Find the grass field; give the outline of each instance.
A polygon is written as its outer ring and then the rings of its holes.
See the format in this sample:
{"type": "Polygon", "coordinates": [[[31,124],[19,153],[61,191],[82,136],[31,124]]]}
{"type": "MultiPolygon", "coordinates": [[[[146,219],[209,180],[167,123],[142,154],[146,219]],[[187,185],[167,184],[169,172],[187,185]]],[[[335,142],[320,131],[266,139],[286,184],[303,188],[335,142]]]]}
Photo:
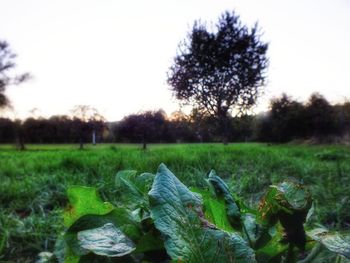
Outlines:
{"type": "Polygon", "coordinates": [[[227,181],[232,191],[243,197],[248,204],[255,206],[269,185],[292,177],[302,181],[309,186],[315,201],[315,212],[313,220],[333,229],[350,229],[350,148],[345,146],[270,145],[248,143],[250,144],[232,144],[225,146],[218,144],[200,144],[150,145],[148,150],[142,151],[139,145],[109,145],[89,146],[80,151],[76,145],[29,145],[27,150],[22,152],[15,151],[11,145],[0,145],[0,261],[31,262],[40,251],[52,251],[57,234],[63,230],[61,214],[67,202],[65,193],[66,187],[71,184],[93,186],[97,188],[104,199],[115,202],[117,194],[114,185],[114,176],[118,170],[131,169],[141,172],[155,172],[159,164],[163,162],[186,184],[192,186],[200,186],[207,172],[212,168],[227,181]]]}

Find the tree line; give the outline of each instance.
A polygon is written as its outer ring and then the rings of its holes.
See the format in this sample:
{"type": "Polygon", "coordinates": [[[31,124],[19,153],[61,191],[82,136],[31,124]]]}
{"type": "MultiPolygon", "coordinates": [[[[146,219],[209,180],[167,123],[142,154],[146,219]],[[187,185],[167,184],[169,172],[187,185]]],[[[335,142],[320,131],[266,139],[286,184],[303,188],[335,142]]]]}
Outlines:
{"type": "MultiPolygon", "coordinates": [[[[315,93],[304,104],[284,94],[278,98],[272,99],[269,110],[263,114],[255,115],[247,115],[256,103],[266,82],[269,60],[267,56],[268,44],[262,40],[261,28],[256,24],[250,28],[243,24],[236,12],[224,12],[219,18],[217,23],[210,25],[201,21],[195,21],[191,30],[180,44],[167,76],[167,81],[175,98],[184,104],[192,106],[192,112],[187,115],[179,111],[168,117],[162,110],[148,111],[130,115],[115,123],[109,123],[91,107],[82,105],[75,108],[71,117],[63,115],[46,118],[29,118],[23,121],[0,118],[0,142],[5,143],[16,141],[20,148],[24,148],[24,143],[79,143],[82,149],[85,142],[119,142],[142,143],[145,149],[147,143],[194,142],[262,141],[267,142],[286,142],[296,139],[316,138],[319,140],[335,136],[339,138],[349,133],[350,103],[331,105],[322,95],[315,93]]],[[[4,91],[10,86],[19,84],[31,78],[28,73],[16,75],[14,71],[16,55],[12,52],[7,42],[0,40],[0,109],[10,106],[10,102],[4,91]]]]}
{"type": "MultiPolygon", "coordinates": [[[[140,143],[146,147],[146,143],[204,142],[220,142],[222,133],[221,126],[216,122],[214,117],[209,115],[202,111],[194,109],[189,115],[179,111],[175,112],[168,116],[163,110],[147,111],[129,115],[117,122],[106,122],[102,116],[95,114],[85,116],[77,114],[73,117],[63,115],[46,118],[36,118],[30,117],[23,121],[0,118],[0,143],[11,143],[20,140],[24,143],[92,143],[93,135],[97,143],[115,142],[126,143],[140,143]]],[[[271,99],[268,111],[257,115],[243,115],[235,117],[230,117],[227,127],[228,141],[235,142],[255,141],[284,143],[293,140],[304,140],[313,138],[321,142],[332,137],[337,139],[350,134],[350,102],[332,105],[322,95],[315,93],[305,102],[300,102],[284,94],[277,98],[271,99]]],[[[82,105],[74,111],[82,111],[82,105]]]]}
{"type": "Polygon", "coordinates": [[[258,121],[255,127],[256,140],[260,141],[281,142],[286,142],[297,139],[308,139],[313,138],[318,142],[334,142],[334,139],[350,135],[350,102],[346,102],[333,105],[330,104],[325,97],[318,93],[313,93],[305,104],[300,102],[284,94],[280,97],[271,100],[270,104],[270,108],[268,112],[256,117],[258,121]]]}

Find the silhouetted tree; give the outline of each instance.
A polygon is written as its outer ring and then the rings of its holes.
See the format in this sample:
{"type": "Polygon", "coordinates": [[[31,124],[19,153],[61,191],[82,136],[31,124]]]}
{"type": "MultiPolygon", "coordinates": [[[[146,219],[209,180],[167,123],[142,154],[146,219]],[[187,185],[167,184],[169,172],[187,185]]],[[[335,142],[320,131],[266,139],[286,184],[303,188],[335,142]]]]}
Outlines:
{"type": "Polygon", "coordinates": [[[335,112],[333,108],[329,103],[320,93],[315,93],[311,95],[306,106],[306,109],[308,121],[311,130],[310,135],[318,137],[322,136],[326,136],[334,133],[336,129],[336,117],[335,112]]]}
{"type": "Polygon", "coordinates": [[[0,118],[0,143],[9,143],[14,141],[15,139],[15,123],[11,120],[7,118],[0,118]]]}
{"type": "Polygon", "coordinates": [[[251,115],[243,115],[238,117],[232,118],[231,124],[230,135],[230,140],[232,141],[243,142],[241,141],[246,142],[252,140],[255,116],[251,115]]]}
{"type": "MultiPolygon", "coordinates": [[[[10,105],[10,101],[9,100],[5,93],[6,89],[8,86],[20,84],[29,78],[29,74],[28,73],[17,75],[12,72],[16,65],[15,62],[16,55],[11,50],[8,43],[0,40],[0,109],[10,105]]],[[[23,132],[21,130],[21,122],[16,121],[15,129],[16,139],[16,145],[20,151],[25,149],[23,137],[18,137],[23,135],[23,132]]]]}
{"type": "Polygon", "coordinates": [[[346,103],[340,104],[336,104],[334,107],[333,106],[336,117],[337,123],[336,122],[337,129],[336,127],[337,133],[338,135],[347,136],[350,138],[350,102],[348,101],[344,102],[346,103]]]}
{"type": "MultiPolygon", "coordinates": [[[[218,123],[216,118],[205,111],[203,111],[197,108],[193,108],[189,116],[191,121],[196,138],[196,141],[203,142],[211,142],[215,141],[216,142],[222,140],[222,131],[220,130],[219,123],[218,123]],[[220,137],[218,140],[218,136],[220,137]]],[[[228,128],[228,125],[226,125],[226,128],[228,128]]]]}
{"type": "Polygon", "coordinates": [[[157,111],[148,111],[136,114],[132,114],[127,116],[122,120],[120,122],[118,126],[116,137],[122,138],[126,138],[129,142],[142,142],[142,148],[145,149],[147,148],[147,142],[160,142],[166,135],[167,130],[166,127],[166,114],[162,109],[157,111]]]}
{"type": "Polygon", "coordinates": [[[226,12],[220,17],[218,22],[214,31],[210,31],[205,24],[196,21],[192,29],[187,38],[180,44],[179,51],[174,60],[174,63],[168,74],[168,81],[176,98],[194,106],[200,110],[205,112],[215,118],[219,123],[223,131],[224,142],[226,140],[228,128],[229,120],[228,116],[233,113],[237,116],[247,111],[254,105],[260,93],[260,89],[264,84],[266,71],[268,64],[268,59],[266,55],[268,44],[261,41],[257,23],[250,29],[241,23],[238,15],[233,12],[232,13],[226,12]]]}
{"type": "Polygon", "coordinates": [[[5,94],[6,88],[9,86],[18,84],[28,79],[29,75],[28,73],[16,75],[12,72],[16,65],[15,62],[16,55],[11,50],[8,43],[0,40],[0,108],[2,108],[9,105],[10,102],[5,94]]]}
{"type": "Polygon", "coordinates": [[[270,103],[270,120],[271,118],[270,127],[272,133],[274,141],[283,142],[289,141],[294,138],[301,138],[307,136],[307,122],[305,112],[305,108],[303,104],[299,102],[294,100],[290,97],[285,94],[281,94],[283,95],[279,98],[272,99],[270,103]]]}
{"type": "Polygon", "coordinates": [[[167,133],[166,138],[165,138],[167,142],[193,142],[198,141],[198,137],[197,139],[194,130],[194,126],[192,121],[191,120],[190,116],[189,116],[185,114],[180,110],[176,111],[171,114],[168,120],[167,127],[167,133]]]}
{"type": "Polygon", "coordinates": [[[73,124],[75,128],[76,135],[79,141],[79,148],[83,150],[83,142],[89,140],[85,137],[91,135],[92,137],[96,136],[96,132],[102,132],[104,126],[104,117],[94,108],[90,106],[86,105],[77,105],[71,110],[73,117],[73,124]]]}

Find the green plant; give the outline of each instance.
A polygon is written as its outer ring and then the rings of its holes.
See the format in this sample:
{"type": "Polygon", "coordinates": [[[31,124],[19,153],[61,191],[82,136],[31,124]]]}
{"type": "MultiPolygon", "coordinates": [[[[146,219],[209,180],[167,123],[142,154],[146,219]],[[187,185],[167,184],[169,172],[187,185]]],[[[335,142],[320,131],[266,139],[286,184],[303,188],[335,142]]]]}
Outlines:
{"type": "Polygon", "coordinates": [[[252,209],[244,204],[238,197],[231,193],[225,182],[212,170],[205,181],[206,187],[189,189],[162,163],[156,175],[148,173],[138,175],[136,171],[123,171],[118,173],[115,180],[118,196],[118,202],[114,204],[102,201],[94,187],[72,186],[67,189],[69,204],[64,213],[64,223],[67,229],[57,240],[54,256],[60,262],[159,262],[163,261],[196,262],[320,262],[319,256],[324,248],[339,254],[338,261],[350,258],[350,236],[320,228],[305,231],[304,224],[308,217],[312,202],[311,195],[305,187],[297,182],[289,180],[270,187],[261,202],[258,210],[252,209]]]}

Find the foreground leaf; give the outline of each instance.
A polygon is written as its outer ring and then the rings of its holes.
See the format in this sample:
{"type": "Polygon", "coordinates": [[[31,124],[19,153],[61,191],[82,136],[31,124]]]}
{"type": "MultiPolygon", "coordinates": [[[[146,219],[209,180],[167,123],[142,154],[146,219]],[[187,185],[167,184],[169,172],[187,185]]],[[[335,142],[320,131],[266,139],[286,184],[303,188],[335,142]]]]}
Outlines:
{"type": "Polygon", "coordinates": [[[265,234],[267,234],[269,238],[267,243],[266,243],[262,241],[264,244],[261,246],[257,246],[260,248],[256,250],[256,253],[259,263],[272,262],[280,262],[283,255],[287,250],[289,245],[285,242],[281,242],[283,239],[283,231],[282,226],[278,223],[277,225],[270,228],[268,232],[265,234]]]}
{"type": "Polygon", "coordinates": [[[222,199],[216,199],[216,198],[212,196],[211,192],[204,190],[195,188],[190,190],[200,194],[202,198],[203,202],[204,212],[205,218],[209,220],[212,223],[218,228],[224,230],[228,232],[234,232],[234,230],[231,225],[228,219],[226,212],[226,208],[225,201],[222,199]]]}
{"type": "Polygon", "coordinates": [[[117,188],[120,193],[120,199],[122,203],[132,209],[142,208],[144,210],[148,211],[149,209],[148,196],[148,192],[150,189],[154,179],[154,175],[149,173],[144,173],[138,176],[136,171],[128,170],[118,172],[115,178],[115,183],[117,188]]]}
{"type": "Polygon", "coordinates": [[[226,205],[226,212],[232,226],[239,230],[240,230],[241,226],[241,214],[240,209],[237,203],[234,199],[225,182],[218,176],[217,176],[215,171],[213,170],[212,169],[209,175],[209,181],[213,186],[218,197],[222,197],[225,201],[226,205]]]}
{"type": "Polygon", "coordinates": [[[114,208],[112,204],[107,202],[103,202],[97,193],[96,189],[91,187],[77,186],[72,186],[67,189],[67,194],[69,201],[69,207],[65,210],[64,215],[64,223],[66,227],[70,226],[78,219],[83,216],[88,214],[103,215],[111,212],[114,208]]]}
{"type": "Polygon", "coordinates": [[[285,241],[295,245],[303,251],[306,243],[306,238],[303,224],[305,223],[308,212],[312,204],[312,199],[309,191],[301,184],[291,181],[283,182],[277,185],[270,186],[270,188],[265,196],[262,200],[259,207],[259,222],[266,228],[273,226],[279,221],[283,227],[285,232],[285,241]]]}
{"type": "Polygon", "coordinates": [[[96,254],[99,255],[111,257],[120,257],[131,253],[136,248],[134,244],[121,230],[117,228],[111,223],[108,223],[103,226],[98,228],[86,230],[78,232],[78,238],[80,246],[85,249],[91,251],[96,254]]]}
{"type": "Polygon", "coordinates": [[[339,254],[344,256],[348,258],[350,258],[350,235],[345,236],[337,232],[330,232],[326,229],[320,228],[315,229],[310,231],[307,231],[307,235],[313,239],[319,242],[331,251],[339,254]]]}
{"type": "Polygon", "coordinates": [[[156,228],[163,234],[165,241],[165,247],[168,253],[173,260],[189,262],[247,262],[251,263],[256,262],[254,252],[240,236],[234,233],[230,234],[221,230],[212,228],[207,225],[203,224],[203,215],[201,198],[196,194],[192,192],[176,178],[164,164],[160,164],[152,188],[149,194],[151,209],[151,215],[154,221],[156,228]]]}
{"type": "Polygon", "coordinates": [[[151,251],[164,249],[164,242],[154,233],[152,233],[151,231],[142,236],[138,242],[137,247],[135,252],[140,253],[151,251]]]}
{"type": "Polygon", "coordinates": [[[105,215],[87,215],[83,216],[76,221],[66,232],[64,237],[67,243],[74,254],[82,256],[88,254],[90,251],[82,247],[79,241],[78,235],[81,231],[85,231],[93,229],[99,228],[107,224],[112,224],[120,230],[132,240],[136,242],[140,238],[141,234],[138,225],[134,222],[132,217],[126,209],[122,208],[116,208],[109,213],[105,215]]]}

